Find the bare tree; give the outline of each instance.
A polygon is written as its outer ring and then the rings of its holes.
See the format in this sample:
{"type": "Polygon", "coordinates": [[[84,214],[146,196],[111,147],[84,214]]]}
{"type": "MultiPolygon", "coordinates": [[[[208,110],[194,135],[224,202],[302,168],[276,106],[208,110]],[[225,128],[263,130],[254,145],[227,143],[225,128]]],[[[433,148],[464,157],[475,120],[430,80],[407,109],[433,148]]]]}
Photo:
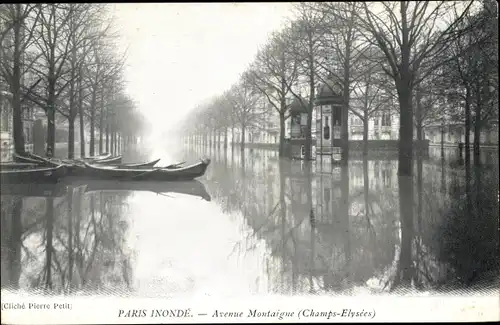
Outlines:
{"type": "Polygon", "coordinates": [[[244,81],[241,81],[234,85],[225,95],[226,98],[232,106],[235,120],[240,129],[241,133],[240,145],[242,151],[245,146],[245,139],[246,131],[258,121],[259,117],[259,113],[255,111],[258,98],[248,83],[244,81]]]}
{"type": "Polygon", "coordinates": [[[294,62],[297,62],[300,75],[305,77],[307,85],[305,88],[307,92],[307,99],[304,99],[298,91],[293,87],[289,87],[289,90],[307,113],[307,122],[306,129],[305,160],[311,160],[312,138],[312,122],[313,108],[315,96],[316,78],[318,72],[318,68],[316,64],[316,56],[322,46],[323,26],[325,15],[322,13],[312,9],[309,4],[303,3],[298,3],[295,8],[297,15],[297,19],[293,22],[288,34],[290,45],[290,49],[294,56],[294,62]]]}
{"type": "MultiPolygon", "coordinates": [[[[317,77],[328,87],[334,85],[340,89],[343,99],[341,138],[344,140],[342,153],[344,162],[348,159],[349,153],[348,139],[349,135],[348,126],[348,113],[350,109],[350,98],[356,83],[361,78],[365,78],[368,72],[365,68],[363,72],[358,71],[362,67],[361,59],[365,58],[364,64],[366,61],[366,50],[369,45],[363,39],[362,35],[359,31],[357,11],[360,9],[360,4],[353,2],[325,2],[314,5],[313,10],[320,12],[326,17],[323,26],[324,29],[321,49],[316,58],[316,63],[320,68],[317,77]]],[[[337,89],[330,89],[330,91],[336,91],[337,89]]]]}
{"type": "MultiPolygon", "coordinates": [[[[25,103],[26,95],[23,86],[23,82],[37,56],[27,52],[27,50],[34,40],[34,33],[40,18],[40,5],[35,5],[16,3],[18,4],[2,4],[0,21],[3,22],[0,31],[0,75],[6,82],[10,91],[13,114],[13,128],[14,148],[17,153],[25,153],[23,126],[23,103],[25,103]]],[[[39,83],[39,81],[25,88],[29,91],[39,83]]]]}
{"type": "MultiPolygon", "coordinates": [[[[90,45],[92,41],[102,36],[97,28],[99,22],[102,6],[91,4],[69,4],[72,9],[69,21],[69,29],[70,49],[69,58],[66,63],[68,67],[69,73],[64,77],[68,77],[69,87],[62,93],[66,96],[56,110],[68,120],[68,158],[73,158],[75,141],[74,132],[74,124],[79,111],[79,104],[84,102],[83,91],[76,86],[82,86],[81,82],[83,71],[81,67],[86,63],[86,59],[91,49],[90,45]]],[[[84,142],[80,144],[84,147],[84,142]]]]}
{"type": "Polygon", "coordinates": [[[69,23],[74,11],[73,7],[61,4],[47,4],[40,7],[40,27],[35,35],[35,41],[37,48],[42,55],[33,68],[35,73],[42,81],[40,86],[35,92],[31,93],[29,99],[45,111],[47,115],[47,156],[53,157],[55,152],[55,117],[58,101],[63,92],[70,83],[70,79],[65,77],[71,72],[67,69],[67,62],[70,52],[71,39],[70,34],[69,23]]]}
{"type": "Polygon", "coordinates": [[[247,72],[243,77],[251,84],[265,97],[270,105],[278,114],[280,127],[279,150],[279,156],[284,156],[285,128],[285,121],[288,117],[287,113],[288,109],[286,99],[291,94],[290,90],[294,83],[296,83],[298,78],[297,63],[288,49],[290,45],[287,41],[290,41],[285,37],[286,32],[279,34],[274,34],[266,45],[264,49],[259,52],[252,67],[247,72]]]}
{"type": "MultiPolygon", "coordinates": [[[[402,1],[398,3],[386,2],[375,3],[379,9],[366,3],[363,4],[364,10],[358,13],[360,30],[365,36],[366,41],[378,47],[384,54],[386,62],[382,67],[387,74],[393,79],[397,91],[400,110],[399,153],[399,160],[398,173],[402,176],[409,176],[413,175],[412,161],[413,139],[413,109],[412,96],[415,85],[423,79],[426,75],[420,74],[417,80],[417,74],[422,64],[430,60],[449,46],[449,41],[456,36],[455,30],[465,14],[470,8],[472,2],[465,5],[460,16],[450,20],[443,29],[437,24],[445,22],[445,14],[455,3],[445,1],[435,2],[424,2],[402,1]]],[[[437,61],[435,68],[443,63],[437,61]]]]}
{"type": "Polygon", "coordinates": [[[360,64],[365,66],[358,71],[359,77],[354,81],[350,82],[350,87],[352,87],[352,99],[349,111],[353,113],[356,117],[360,119],[363,125],[363,141],[364,143],[363,150],[366,155],[368,148],[368,141],[369,121],[379,113],[382,109],[386,109],[390,103],[389,97],[381,83],[384,78],[383,72],[380,68],[379,63],[375,61],[369,51],[365,51],[367,56],[364,60],[360,60],[360,64]]]}

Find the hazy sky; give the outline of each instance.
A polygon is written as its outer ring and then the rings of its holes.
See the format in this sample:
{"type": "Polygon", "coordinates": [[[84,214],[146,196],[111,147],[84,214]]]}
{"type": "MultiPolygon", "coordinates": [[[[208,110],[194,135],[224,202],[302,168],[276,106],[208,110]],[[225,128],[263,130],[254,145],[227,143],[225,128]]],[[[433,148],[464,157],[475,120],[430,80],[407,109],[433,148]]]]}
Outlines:
{"type": "Polygon", "coordinates": [[[158,135],[181,120],[189,110],[193,109],[198,103],[229,88],[239,75],[252,60],[257,51],[259,45],[265,42],[270,32],[280,28],[290,13],[289,8],[290,4],[272,3],[188,3],[184,4],[152,3],[114,4],[116,22],[122,36],[124,45],[129,45],[126,75],[129,94],[137,101],[140,108],[153,123],[154,134],[158,135]]]}

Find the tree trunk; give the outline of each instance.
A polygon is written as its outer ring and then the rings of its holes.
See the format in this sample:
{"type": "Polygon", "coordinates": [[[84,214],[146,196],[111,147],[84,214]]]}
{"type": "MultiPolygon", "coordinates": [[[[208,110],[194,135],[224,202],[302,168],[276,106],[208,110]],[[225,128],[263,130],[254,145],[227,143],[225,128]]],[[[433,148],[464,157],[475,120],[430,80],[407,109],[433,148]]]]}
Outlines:
{"type": "Polygon", "coordinates": [[[312,32],[310,29],[308,32],[308,42],[309,50],[308,48],[309,59],[309,88],[310,86],[309,95],[309,102],[307,105],[307,115],[305,145],[305,160],[307,161],[312,160],[312,122],[313,106],[315,94],[315,74],[314,55],[312,37],[312,32]]]}
{"type": "MultiPolygon", "coordinates": [[[[415,118],[416,136],[418,141],[420,146],[420,141],[423,140],[423,127],[422,108],[423,110],[422,103],[422,93],[420,87],[420,85],[417,85],[415,89],[415,97],[416,101],[415,114],[415,118]]],[[[416,77],[419,77],[418,73],[416,77]]]]}
{"type": "Polygon", "coordinates": [[[407,3],[401,1],[402,25],[402,43],[400,76],[396,83],[400,108],[399,148],[398,159],[398,176],[413,176],[413,170],[412,165],[413,163],[413,130],[414,126],[413,121],[412,98],[412,74],[410,70],[410,54],[409,31],[406,13],[407,13],[407,3]]]}
{"type": "Polygon", "coordinates": [[[401,176],[411,176],[413,173],[412,166],[413,144],[413,125],[411,109],[411,96],[409,90],[401,90],[400,107],[400,127],[399,134],[400,132],[399,149],[399,155],[398,159],[399,163],[398,174],[401,176]]]}
{"type": "Polygon", "coordinates": [[[367,112],[365,111],[364,115],[363,124],[363,155],[366,156],[367,156],[368,152],[368,126],[369,121],[367,112]]]}
{"type": "Polygon", "coordinates": [[[235,130],[234,124],[231,128],[231,147],[234,148],[235,142],[235,137],[234,128],[235,130]]]}
{"type": "Polygon", "coordinates": [[[246,127],[244,126],[243,125],[241,131],[241,135],[240,150],[243,151],[244,151],[245,145],[245,139],[246,127]]]}
{"type": "Polygon", "coordinates": [[[97,89],[97,85],[95,85],[92,94],[91,102],[90,107],[90,133],[89,156],[94,156],[95,154],[95,119],[96,103],[97,89]]]}
{"type": "MultiPolygon", "coordinates": [[[[71,51],[71,59],[70,63],[71,69],[70,75],[69,96],[69,114],[68,121],[69,125],[68,134],[68,153],[67,155],[68,159],[74,159],[74,154],[75,140],[74,127],[75,119],[77,114],[77,110],[75,100],[77,95],[75,92],[75,75],[77,66],[76,63],[76,48],[75,35],[74,31],[71,35],[72,43],[73,45],[71,51]]],[[[74,17],[72,14],[70,22],[71,26],[71,30],[74,30],[74,23],[73,19],[74,17]]]]}
{"type": "Polygon", "coordinates": [[[106,137],[106,150],[105,148],[106,153],[109,153],[110,147],[110,130],[109,121],[107,121],[106,124],[106,131],[105,129],[106,137]]]}
{"type": "Polygon", "coordinates": [[[78,87],[79,91],[78,100],[78,113],[79,117],[80,135],[80,157],[82,158],[86,156],[85,151],[86,146],[85,139],[84,115],[83,100],[83,88],[81,83],[82,79],[81,80],[82,72],[80,67],[80,73],[79,71],[80,76],[78,80],[78,87]]]}
{"type": "Polygon", "coordinates": [[[12,98],[13,106],[13,121],[12,119],[14,146],[15,152],[21,154],[25,153],[25,144],[23,128],[23,122],[21,105],[19,97],[20,95],[18,91],[18,94],[13,94],[13,100],[12,98]]]}
{"type": "Polygon", "coordinates": [[[114,132],[115,131],[111,130],[110,135],[111,135],[110,140],[110,153],[113,154],[114,150],[114,132]]]}
{"type": "Polygon", "coordinates": [[[99,133],[99,154],[103,154],[103,149],[104,149],[103,145],[104,127],[104,92],[101,88],[100,108],[100,114],[99,133]]]}
{"type": "MultiPolygon", "coordinates": [[[[25,143],[23,125],[23,121],[21,101],[21,67],[22,53],[21,49],[22,29],[23,20],[19,19],[16,23],[15,21],[13,27],[13,40],[14,44],[12,80],[11,85],[13,116],[13,122],[12,120],[14,146],[15,152],[21,154],[25,153],[25,143]]],[[[16,15],[18,18],[22,13],[22,5],[20,3],[15,5],[16,15]]]]}
{"type": "Polygon", "coordinates": [[[280,126],[279,145],[279,157],[284,157],[285,155],[285,115],[284,110],[281,110],[279,116],[280,122],[280,126]]]}
{"type": "MultiPolygon", "coordinates": [[[[47,141],[46,156],[50,158],[55,156],[55,110],[53,102],[53,100],[49,100],[48,102],[47,113],[47,141]]],[[[49,97],[50,99],[50,94],[49,97]]]]}
{"type": "Polygon", "coordinates": [[[471,114],[470,110],[471,92],[469,87],[466,87],[465,109],[465,162],[466,166],[471,164],[470,163],[470,143],[471,123],[471,114]]]}
{"type": "MultiPolygon", "coordinates": [[[[352,27],[350,24],[349,26],[346,37],[347,40],[346,45],[345,59],[344,63],[343,88],[343,107],[341,117],[342,117],[341,124],[342,122],[341,129],[342,149],[341,160],[342,164],[347,164],[349,157],[349,138],[348,119],[350,92],[350,63],[352,31],[352,27]]],[[[365,121],[368,123],[368,120],[365,121]]]]}
{"type": "Polygon", "coordinates": [[[228,129],[226,126],[224,134],[224,149],[226,150],[228,146],[228,129]]]}
{"type": "Polygon", "coordinates": [[[70,118],[68,121],[69,124],[68,129],[68,159],[73,159],[74,157],[75,136],[74,123],[74,119],[70,118]]]}
{"type": "Polygon", "coordinates": [[[475,111],[474,130],[473,149],[474,158],[473,160],[475,166],[480,166],[480,147],[481,125],[481,85],[482,84],[478,83],[477,88],[476,100],[475,111]]]}

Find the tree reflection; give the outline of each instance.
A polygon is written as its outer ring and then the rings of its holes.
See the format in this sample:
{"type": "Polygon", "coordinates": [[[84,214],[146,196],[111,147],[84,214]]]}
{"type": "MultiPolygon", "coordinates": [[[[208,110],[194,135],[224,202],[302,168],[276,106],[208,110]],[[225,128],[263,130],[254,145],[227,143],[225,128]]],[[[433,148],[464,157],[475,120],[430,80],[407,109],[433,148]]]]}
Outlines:
{"type": "Polygon", "coordinates": [[[21,247],[22,225],[22,214],[23,202],[22,197],[11,197],[7,199],[2,199],[1,209],[2,209],[1,221],[2,237],[2,287],[5,287],[13,289],[18,289],[21,269],[21,247]]]}
{"type": "Polygon", "coordinates": [[[436,230],[436,236],[442,240],[434,242],[433,248],[438,259],[450,267],[450,272],[446,275],[447,280],[454,279],[457,286],[463,285],[468,286],[478,282],[488,282],[498,276],[500,263],[498,247],[499,243],[498,219],[498,176],[486,171],[481,167],[475,167],[474,179],[466,175],[466,188],[476,188],[473,192],[466,193],[465,200],[462,194],[464,190],[462,185],[456,181],[451,183],[451,205],[444,215],[436,230]]]}
{"type": "MultiPolygon", "coordinates": [[[[206,185],[215,189],[219,201],[229,201],[231,215],[241,215],[250,229],[243,240],[252,243],[263,239],[270,254],[266,259],[268,276],[271,283],[270,291],[290,294],[331,292],[350,294],[361,288],[375,292],[383,290],[440,290],[457,280],[462,287],[469,286],[482,277],[492,278],[490,272],[498,272],[498,252],[494,250],[498,244],[498,183],[494,184],[498,177],[497,170],[477,170],[463,166],[445,166],[441,159],[431,160],[418,157],[415,163],[416,177],[397,177],[397,161],[374,159],[351,160],[346,166],[333,166],[319,162],[313,163],[285,160],[272,160],[267,152],[254,150],[247,162],[239,152],[232,153],[232,163],[227,166],[216,158],[208,172],[211,181],[206,185]],[[466,181],[473,177],[472,184],[466,181]]],[[[253,249],[254,245],[244,245],[253,249]]]]}
{"type": "Polygon", "coordinates": [[[41,290],[46,293],[71,293],[76,291],[123,290],[127,288],[127,280],[130,276],[129,253],[123,249],[127,227],[123,215],[124,200],[128,194],[117,193],[85,193],[83,187],[70,187],[66,195],[61,197],[2,196],[2,287],[6,286],[31,290],[41,290]],[[4,203],[12,202],[10,209],[4,209],[4,203]],[[24,228],[22,220],[26,220],[24,228]],[[12,216],[9,221],[6,216],[12,216]]]}

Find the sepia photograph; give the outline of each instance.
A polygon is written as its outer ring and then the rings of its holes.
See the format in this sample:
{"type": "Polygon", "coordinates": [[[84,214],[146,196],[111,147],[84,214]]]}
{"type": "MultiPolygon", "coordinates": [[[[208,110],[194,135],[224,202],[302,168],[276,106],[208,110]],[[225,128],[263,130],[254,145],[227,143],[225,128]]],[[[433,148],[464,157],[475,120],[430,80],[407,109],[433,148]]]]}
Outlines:
{"type": "Polygon", "coordinates": [[[94,324],[334,322],[500,321],[498,3],[492,0],[445,1],[156,3],[0,3],[0,46],[1,324],[94,324]]]}

